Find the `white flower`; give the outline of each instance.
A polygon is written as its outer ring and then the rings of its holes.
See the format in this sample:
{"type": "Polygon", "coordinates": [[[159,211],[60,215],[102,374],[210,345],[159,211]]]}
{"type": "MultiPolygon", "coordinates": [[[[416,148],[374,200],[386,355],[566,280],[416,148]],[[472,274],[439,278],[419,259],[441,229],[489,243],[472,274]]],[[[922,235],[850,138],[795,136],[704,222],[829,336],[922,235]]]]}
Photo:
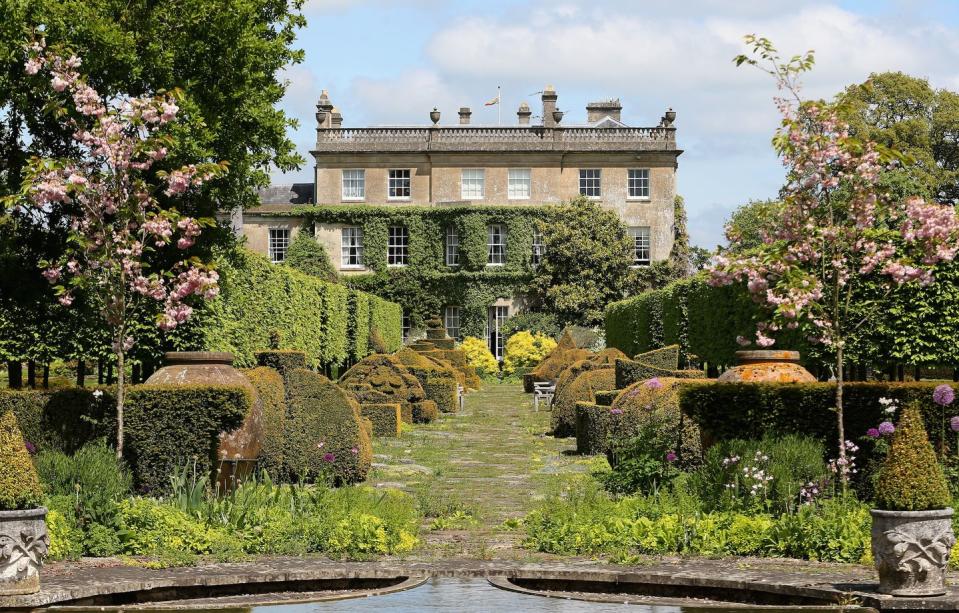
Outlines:
{"type": "Polygon", "coordinates": [[[95,398],[100,399],[103,395],[103,391],[98,389],[94,391],[93,392],[92,394],[95,398]]]}

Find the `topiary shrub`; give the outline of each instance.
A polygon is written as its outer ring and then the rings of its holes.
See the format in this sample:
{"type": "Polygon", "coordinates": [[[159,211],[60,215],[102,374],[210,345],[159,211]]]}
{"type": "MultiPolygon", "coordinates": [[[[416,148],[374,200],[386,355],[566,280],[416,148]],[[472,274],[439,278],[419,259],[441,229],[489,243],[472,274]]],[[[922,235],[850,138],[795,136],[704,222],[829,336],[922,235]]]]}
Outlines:
{"type": "Polygon", "coordinates": [[[439,411],[445,413],[453,413],[457,411],[458,407],[458,384],[455,378],[446,374],[438,373],[427,378],[423,386],[427,399],[432,401],[436,404],[439,411]]]}
{"type": "Polygon", "coordinates": [[[273,368],[263,366],[242,372],[250,381],[256,391],[262,406],[262,424],[258,468],[266,470],[268,474],[279,476],[282,470],[286,448],[286,417],[287,411],[283,377],[273,368]]]}
{"type": "Polygon", "coordinates": [[[679,366],[680,345],[671,345],[633,356],[635,361],[644,363],[651,366],[665,370],[677,370],[679,366]]]}
{"type": "Polygon", "coordinates": [[[352,393],[360,403],[400,403],[403,409],[404,416],[408,414],[415,420],[413,405],[426,399],[425,391],[415,376],[410,373],[395,356],[376,354],[364,359],[349,369],[339,380],[340,385],[352,393]]]}
{"type": "Polygon", "coordinates": [[[215,385],[140,385],[129,389],[127,399],[126,422],[127,439],[126,456],[134,477],[134,485],[141,490],[153,493],[163,493],[169,490],[169,478],[175,468],[195,458],[199,471],[212,475],[218,463],[217,453],[221,433],[233,431],[241,425],[254,399],[246,387],[215,385]]]}
{"type": "Polygon", "coordinates": [[[611,465],[615,465],[617,460],[614,454],[609,453],[618,441],[624,441],[649,432],[650,426],[657,431],[652,434],[661,440],[671,440],[670,449],[675,452],[677,466],[687,468],[699,465],[702,459],[701,434],[697,423],[684,415],[680,409],[680,394],[685,381],[674,378],[654,378],[643,382],[636,383],[622,391],[609,409],[615,418],[609,433],[610,440],[606,448],[611,465]]]}
{"type": "Polygon", "coordinates": [[[460,348],[465,354],[468,365],[476,369],[477,375],[482,376],[496,375],[499,371],[499,365],[485,341],[475,337],[467,336],[461,343],[460,348]]]}
{"type": "Polygon", "coordinates": [[[85,388],[69,388],[60,390],[0,391],[0,412],[13,411],[26,441],[30,442],[39,450],[56,449],[68,454],[74,453],[90,440],[113,437],[112,418],[116,406],[112,388],[89,389],[85,388]]]}
{"type": "Polygon", "coordinates": [[[701,370],[685,370],[665,369],[638,361],[617,359],[615,363],[616,377],[616,389],[624,389],[634,384],[643,382],[655,377],[664,378],[703,379],[705,373],[701,370]]]}
{"type": "Polygon", "coordinates": [[[43,499],[43,491],[35,468],[31,459],[14,413],[8,410],[0,416],[0,510],[21,510],[39,507],[43,499]]]}
{"type": "Polygon", "coordinates": [[[951,500],[947,482],[934,450],[929,442],[918,403],[909,403],[902,412],[876,487],[876,504],[879,509],[893,511],[921,511],[943,509],[949,507],[951,500]]]}
{"type": "Polygon", "coordinates": [[[287,373],[295,369],[302,369],[307,368],[306,354],[304,352],[292,350],[270,350],[256,353],[257,364],[263,367],[267,367],[273,369],[278,372],[281,376],[286,377],[287,373]]]}
{"type": "Polygon", "coordinates": [[[533,334],[527,331],[519,331],[509,337],[505,345],[505,351],[503,363],[503,372],[507,375],[511,375],[521,368],[536,367],[556,346],[556,342],[550,337],[539,334],[533,334]]]}
{"type": "Polygon", "coordinates": [[[402,420],[400,403],[369,403],[361,405],[361,412],[363,416],[369,419],[372,425],[372,432],[374,436],[389,437],[398,437],[401,433],[401,426],[402,420]]]}
{"type": "Polygon", "coordinates": [[[587,359],[595,355],[585,349],[562,349],[559,344],[542,362],[540,362],[530,375],[534,381],[557,381],[563,371],[577,361],[587,359]]]}
{"type": "Polygon", "coordinates": [[[563,386],[557,385],[551,411],[551,424],[553,436],[560,437],[576,436],[576,407],[578,402],[584,402],[595,403],[595,391],[611,389],[615,381],[615,371],[607,366],[595,365],[588,360],[583,360],[566,370],[562,378],[563,386]],[[575,372],[576,374],[563,380],[567,373],[575,372]]]}
{"type": "Polygon", "coordinates": [[[362,419],[359,405],[349,393],[322,375],[303,369],[296,369],[289,373],[286,386],[288,409],[286,435],[288,450],[285,456],[282,477],[287,480],[315,481],[319,479],[328,479],[335,483],[354,483],[364,480],[369,470],[372,458],[372,446],[369,432],[362,419]]]}
{"type": "Polygon", "coordinates": [[[611,414],[610,407],[597,405],[589,402],[577,402],[576,407],[576,452],[583,455],[593,455],[607,452],[608,435],[615,415],[611,414]]]}
{"type": "Polygon", "coordinates": [[[292,241],[288,248],[284,264],[301,272],[332,283],[337,283],[339,279],[337,272],[324,248],[309,232],[301,230],[292,241]]]}
{"type": "Polygon", "coordinates": [[[439,418],[439,410],[437,404],[431,400],[424,400],[419,402],[413,403],[412,408],[412,419],[414,423],[429,423],[439,418]]]}

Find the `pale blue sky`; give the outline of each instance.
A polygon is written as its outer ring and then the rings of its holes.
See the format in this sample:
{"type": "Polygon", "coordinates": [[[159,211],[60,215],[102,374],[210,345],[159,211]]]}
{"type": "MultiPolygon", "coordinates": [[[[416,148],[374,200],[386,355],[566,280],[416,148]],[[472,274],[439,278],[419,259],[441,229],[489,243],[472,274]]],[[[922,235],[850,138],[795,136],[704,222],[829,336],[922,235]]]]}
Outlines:
{"type": "Polygon", "coordinates": [[[302,123],[292,136],[307,162],[300,172],[273,176],[276,183],[311,180],[312,162],[308,155],[315,135],[314,104],[324,87],[344,116],[344,126],[428,122],[428,112],[436,105],[443,113],[443,122],[454,122],[459,106],[472,106],[474,123],[496,123],[496,108],[482,106],[503,86],[503,124],[515,122],[515,109],[525,99],[536,114],[540,101],[532,93],[554,84],[568,123],[584,122],[587,101],[619,96],[623,104],[623,121],[634,126],[655,125],[667,106],[677,110],[678,142],[685,152],[679,159],[678,190],[686,199],[693,242],[710,248],[722,240],[722,223],[732,209],[750,199],[776,196],[783,172],[768,143],[778,121],[771,99],[776,92],[771,79],[757,71],[734,67],[730,59],[743,50],[741,36],[752,32],[771,37],[785,55],[816,49],[817,67],[806,83],[809,96],[831,96],[848,84],[864,80],[871,71],[900,70],[929,79],[933,86],[959,90],[959,0],[788,2],[777,0],[530,0],[509,2],[502,0],[308,0],[305,10],[309,26],[298,35],[307,60],[286,72],[291,84],[283,106],[302,123]]]}

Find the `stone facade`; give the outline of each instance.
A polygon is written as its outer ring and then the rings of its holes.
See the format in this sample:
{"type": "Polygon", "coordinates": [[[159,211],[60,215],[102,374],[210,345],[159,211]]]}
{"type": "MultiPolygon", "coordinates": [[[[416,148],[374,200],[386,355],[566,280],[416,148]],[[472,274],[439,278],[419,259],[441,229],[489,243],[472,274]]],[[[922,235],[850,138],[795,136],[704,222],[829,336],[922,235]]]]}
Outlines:
{"type": "MultiPolygon", "coordinates": [[[[445,124],[437,111],[427,114],[433,125],[356,128],[342,128],[343,117],[324,91],[317,105],[314,183],[290,188],[272,188],[264,193],[261,208],[245,211],[241,219],[232,218],[236,232],[244,234],[251,250],[271,255],[270,229],[285,230],[290,241],[304,222],[292,214],[293,204],[303,204],[308,191],[309,205],[322,206],[433,206],[536,205],[562,202],[583,194],[617,213],[627,226],[647,240],[641,265],[666,259],[671,252],[674,236],[675,175],[681,150],[676,147],[675,113],[667,111],[656,127],[630,127],[622,123],[619,99],[589,103],[586,109],[586,125],[563,123],[564,114],[557,110],[557,93],[550,85],[542,93],[540,123],[531,123],[532,111],[525,101],[518,109],[514,126],[486,126],[471,124],[471,110],[465,106],[445,124]]],[[[311,229],[337,268],[344,276],[369,272],[364,265],[345,265],[340,251],[345,249],[343,224],[316,224],[311,229]]],[[[510,315],[521,309],[521,295],[491,306],[508,306],[510,315]]]]}

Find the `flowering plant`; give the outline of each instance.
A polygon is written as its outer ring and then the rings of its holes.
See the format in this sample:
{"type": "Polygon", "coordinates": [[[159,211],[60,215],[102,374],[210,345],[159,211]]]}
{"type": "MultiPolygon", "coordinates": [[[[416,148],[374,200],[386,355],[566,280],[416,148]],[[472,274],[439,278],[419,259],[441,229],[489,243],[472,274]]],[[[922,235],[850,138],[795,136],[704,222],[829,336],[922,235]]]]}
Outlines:
{"type": "MultiPolygon", "coordinates": [[[[762,348],[773,345],[776,331],[801,328],[811,341],[821,343],[835,356],[838,469],[846,485],[845,458],[848,450],[843,422],[843,379],[844,351],[848,337],[868,320],[853,309],[852,292],[867,279],[877,282],[890,293],[895,285],[913,281],[928,284],[933,282],[932,267],[942,261],[951,261],[959,250],[959,221],[953,208],[910,198],[903,202],[889,199],[880,185],[881,170],[904,159],[902,155],[874,143],[854,138],[836,105],[801,99],[799,76],[813,67],[813,52],[782,62],[770,40],[748,35],[753,57],[740,54],[735,63],[759,67],[773,76],[782,95],[775,100],[783,119],[773,141],[787,171],[786,183],[781,191],[783,204],[779,223],[763,237],[763,243],[753,250],[739,255],[718,254],[710,265],[712,285],[744,283],[756,302],[765,307],[768,316],[757,324],[755,343],[762,348]]],[[[871,305],[878,312],[881,299],[871,305]]]]}
{"type": "Polygon", "coordinates": [[[55,262],[41,262],[44,277],[53,284],[60,303],[69,307],[79,294],[85,294],[99,309],[108,328],[118,368],[117,407],[117,454],[123,452],[124,356],[134,345],[129,317],[137,300],[150,299],[163,305],[156,325],[168,331],[191,317],[190,296],[211,299],[218,294],[217,273],[186,253],[205,227],[214,221],[181,215],[174,208],[160,205],[159,193],[169,200],[178,197],[227,170],[224,163],[191,164],[168,172],[154,168],[176,144],[169,128],[178,114],[178,92],[162,93],[154,96],[105,98],[80,75],[81,58],[48,50],[42,38],[27,47],[26,74],[47,77],[54,96],[53,111],[71,133],[75,146],[70,156],[58,159],[31,159],[25,169],[22,190],[4,200],[4,206],[24,206],[54,222],[66,219],[68,237],[63,253],[55,262]],[[157,265],[159,252],[173,246],[183,254],[161,258],[174,263],[164,269],[157,265]]]}

